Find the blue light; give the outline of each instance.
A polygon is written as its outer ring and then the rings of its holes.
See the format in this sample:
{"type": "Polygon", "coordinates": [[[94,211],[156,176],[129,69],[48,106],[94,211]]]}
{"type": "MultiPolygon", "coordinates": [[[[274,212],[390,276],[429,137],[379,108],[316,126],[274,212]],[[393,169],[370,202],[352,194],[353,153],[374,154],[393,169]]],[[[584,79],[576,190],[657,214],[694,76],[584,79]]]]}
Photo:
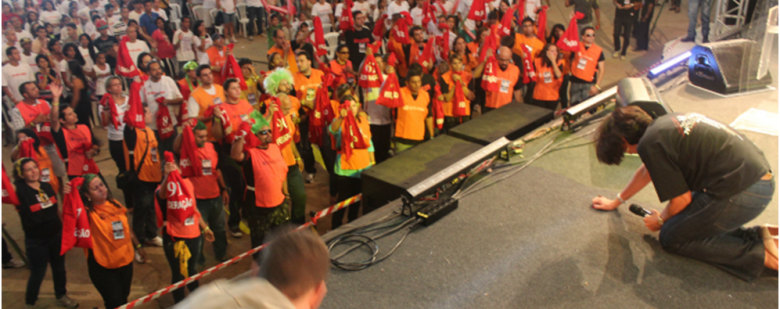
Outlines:
{"type": "Polygon", "coordinates": [[[691,51],[687,51],[675,57],[650,70],[650,76],[657,76],[668,69],[678,64],[683,61],[688,59],[691,55],[691,51]]]}

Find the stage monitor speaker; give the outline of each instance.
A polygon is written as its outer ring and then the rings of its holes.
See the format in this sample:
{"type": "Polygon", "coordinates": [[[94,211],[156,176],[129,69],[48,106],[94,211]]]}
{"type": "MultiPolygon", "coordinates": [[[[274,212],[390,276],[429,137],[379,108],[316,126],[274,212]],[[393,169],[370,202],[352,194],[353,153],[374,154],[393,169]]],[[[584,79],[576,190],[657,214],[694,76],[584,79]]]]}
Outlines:
{"type": "Polygon", "coordinates": [[[731,94],[764,88],[772,82],[769,72],[758,79],[758,69],[761,57],[761,49],[756,42],[744,39],[731,40],[698,45],[693,48],[689,60],[689,81],[696,86],[722,94],[731,94]]]}
{"type": "Polygon", "coordinates": [[[617,85],[617,101],[620,106],[638,106],[650,115],[654,119],[672,112],[671,108],[668,106],[658,91],[657,87],[646,77],[640,78],[625,78],[619,81],[617,85]]]}
{"type": "MultiPolygon", "coordinates": [[[[442,135],[398,154],[391,158],[363,172],[361,176],[363,197],[364,213],[367,213],[386,204],[404,195],[424,195],[428,189],[435,189],[440,183],[426,185],[424,189],[418,190],[419,186],[437,174],[447,173],[440,179],[448,179],[452,176],[456,177],[471,166],[462,167],[455,164],[466,158],[480,152],[482,145],[446,135],[442,135]],[[413,190],[413,194],[408,193],[413,190]]],[[[475,165],[480,160],[474,160],[475,165]]]]}
{"type": "Polygon", "coordinates": [[[502,137],[512,140],[519,138],[553,119],[555,111],[527,104],[519,103],[511,103],[479,116],[450,130],[448,134],[465,140],[485,145],[487,145],[502,137]]]}

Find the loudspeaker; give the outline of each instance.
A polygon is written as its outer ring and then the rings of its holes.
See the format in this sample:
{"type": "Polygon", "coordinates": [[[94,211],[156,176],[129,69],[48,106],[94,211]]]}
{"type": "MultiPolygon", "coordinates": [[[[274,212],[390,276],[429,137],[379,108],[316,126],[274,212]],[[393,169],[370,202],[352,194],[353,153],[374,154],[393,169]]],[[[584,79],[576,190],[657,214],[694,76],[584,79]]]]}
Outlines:
{"type": "Polygon", "coordinates": [[[485,145],[487,145],[503,137],[512,140],[519,138],[553,119],[554,115],[554,111],[548,109],[521,103],[510,103],[495,110],[486,113],[469,121],[457,126],[449,131],[448,134],[465,140],[485,145]]]}
{"type": "Polygon", "coordinates": [[[619,105],[623,107],[630,106],[637,106],[649,114],[654,119],[672,112],[671,108],[667,105],[657,88],[647,77],[640,78],[625,78],[619,81],[617,85],[617,101],[619,105]]]}
{"type": "Polygon", "coordinates": [[[761,58],[761,49],[755,41],[743,39],[732,40],[698,45],[693,48],[689,60],[689,81],[696,86],[722,94],[731,94],[764,88],[772,82],[770,74],[758,77],[758,69],[761,58]]]}

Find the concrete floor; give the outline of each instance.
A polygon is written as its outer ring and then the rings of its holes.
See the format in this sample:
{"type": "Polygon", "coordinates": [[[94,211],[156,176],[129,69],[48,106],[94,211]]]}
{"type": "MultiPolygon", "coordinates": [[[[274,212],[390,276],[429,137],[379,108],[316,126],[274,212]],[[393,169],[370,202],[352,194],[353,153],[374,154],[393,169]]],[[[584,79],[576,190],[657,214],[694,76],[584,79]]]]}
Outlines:
{"type": "MultiPolygon", "coordinates": [[[[660,59],[661,50],[665,42],[684,35],[687,28],[687,19],[684,13],[677,14],[667,11],[660,12],[661,16],[655,31],[651,36],[650,51],[638,53],[629,50],[626,61],[611,58],[613,6],[611,1],[600,0],[602,19],[602,27],[597,32],[597,44],[605,49],[607,71],[602,86],[612,85],[624,77],[633,75],[660,59]]],[[[161,248],[148,248],[149,261],[145,264],[135,264],[132,289],[129,299],[135,299],[170,285],[170,271],[161,248]]],[[[81,303],[81,308],[102,307],[102,300],[90,281],[86,271],[86,263],[83,251],[76,249],[67,253],[66,263],[69,295],[81,303]]],[[[21,308],[24,304],[24,294],[29,271],[25,269],[2,270],[2,306],[9,308],[21,308]]],[[[234,53],[240,58],[245,57],[255,60],[258,71],[267,69],[266,65],[257,63],[266,61],[267,41],[265,37],[257,37],[252,42],[240,36],[234,53]]],[[[320,210],[328,206],[327,187],[327,174],[322,167],[318,165],[318,173],[313,184],[306,185],[308,198],[307,212],[320,210]]],[[[23,247],[24,239],[18,216],[12,206],[4,205],[2,209],[2,220],[13,239],[23,247]]],[[[106,146],[96,160],[102,172],[118,199],[122,201],[121,191],[115,190],[114,178],[118,172],[106,146]]],[[[231,278],[249,269],[250,264],[247,259],[201,280],[202,284],[218,278],[231,278]]],[[[562,1],[553,2],[548,14],[548,25],[559,23],[567,25],[570,8],[565,8],[562,1]]],[[[50,272],[42,285],[37,308],[54,308],[54,297],[50,272]]],[[[229,237],[228,255],[233,256],[250,249],[248,235],[240,239],[229,237]]],[[[173,304],[172,296],[165,296],[157,300],[139,308],[166,308],[173,304]]],[[[207,259],[206,268],[216,264],[210,245],[206,244],[204,251],[207,259]]],[[[5,166],[12,166],[9,158],[11,147],[3,147],[2,156],[5,166]]],[[[329,230],[330,220],[325,218],[317,228],[321,235],[329,230]]],[[[98,128],[95,132],[98,139],[106,141],[106,131],[98,128]]],[[[683,2],[682,12],[686,11],[687,1],[683,2]]],[[[776,94],[772,100],[777,101],[776,94]]]]}

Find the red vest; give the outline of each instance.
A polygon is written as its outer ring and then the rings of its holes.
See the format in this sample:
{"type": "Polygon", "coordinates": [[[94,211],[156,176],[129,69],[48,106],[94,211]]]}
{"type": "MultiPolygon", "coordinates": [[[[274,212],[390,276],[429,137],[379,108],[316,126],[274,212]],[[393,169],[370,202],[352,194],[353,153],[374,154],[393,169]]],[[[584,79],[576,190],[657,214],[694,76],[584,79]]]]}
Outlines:
{"type": "MultiPolygon", "coordinates": [[[[30,123],[35,117],[41,114],[45,115],[49,115],[51,109],[48,103],[43,100],[38,100],[37,104],[34,106],[21,102],[16,105],[26,125],[30,123]]],[[[44,122],[46,123],[37,124],[34,130],[40,139],[42,147],[53,143],[51,132],[50,122],[44,122]]]]}
{"type": "Polygon", "coordinates": [[[83,174],[92,173],[97,174],[99,171],[93,159],[87,159],[84,151],[90,149],[93,144],[92,142],[90,129],[86,125],[78,124],[76,128],[72,130],[64,128],[62,128],[67,149],[68,159],[68,170],[67,172],[69,176],[82,176],[83,174]]]}

